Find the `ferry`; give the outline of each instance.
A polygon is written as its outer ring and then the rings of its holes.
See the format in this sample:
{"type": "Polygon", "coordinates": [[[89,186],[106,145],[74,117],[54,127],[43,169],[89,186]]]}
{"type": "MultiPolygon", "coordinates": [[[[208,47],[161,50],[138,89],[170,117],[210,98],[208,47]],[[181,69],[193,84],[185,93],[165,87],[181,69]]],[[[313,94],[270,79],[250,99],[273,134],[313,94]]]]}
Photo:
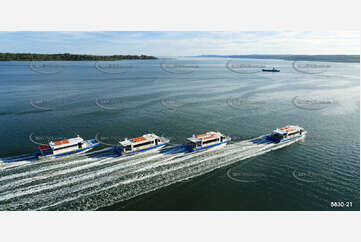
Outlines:
{"type": "Polygon", "coordinates": [[[204,134],[194,135],[186,140],[188,140],[188,141],[185,146],[188,150],[192,152],[195,151],[209,148],[217,146],[225,146],[228,142],[232,141],[230,137],[226,136],[219,132],[217,132],[211,131],[204,134]]]}
{"type": "Polygon", "coordinates": [[[88,151],[99,145],[99,143],[94,139],[89,140],[85,140],[78,135],[77,137],[59,141],[52,141],[47,145],[39,145],[40,153],[38,156],[39,159],[53,158],[74,154],[83,153],[88,151]]]}
{"type": "Polygon", "coordinates": [[[169,139],[168,139],[164,137],[157,136],[156,134],[146,134],[137,138],[127,139],[127,137],[124,141],[120,141],[118,146],[114,147],[115,152],[116,152],[120,155],[128,155],[151,150],[155,151],[160,149],[164,147],[169,143],[169,139]]]}
{"type": "Polygon", "coordinates": [[[272,69],[262,69],[263,72],[280,72],[280,70],[277,70],[277,69],[273,67],[272,69]]]}
{"type": "Polygon", "coordinates": [[[282,128],[274,130],[270,135],[266,136],[266,139],[275,143],[282,143],[286,142],[295,141],[302,139],[306,136],[307,132],[303,128],[296,125],[289,125],[282,128]]]}

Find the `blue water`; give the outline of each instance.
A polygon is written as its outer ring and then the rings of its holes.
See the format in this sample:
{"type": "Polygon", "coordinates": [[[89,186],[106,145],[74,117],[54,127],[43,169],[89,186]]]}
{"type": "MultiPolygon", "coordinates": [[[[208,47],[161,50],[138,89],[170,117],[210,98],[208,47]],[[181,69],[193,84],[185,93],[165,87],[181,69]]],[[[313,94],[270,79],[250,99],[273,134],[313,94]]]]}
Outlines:
{"type": "Polygon", "coordinates": [[[0,155],[3,161],[0,165],[0,210],[91,210],[95,209],[116,210],[354,210],[360,210],[359,194],[360,180],[360,129],[360,64],[314,62],[328,66],[321,74],[303,73],[292,67],[292,62],[280,60],[231,60],[235,71],[229,70],[229,60],[221,58],[180,58],[176,60],[138,60],[113,62],[110,67],[103,61],[100,66],[106,71],[99,71],[95,66],[96,62],[46,62],[50,67],[37,67],[34,71],[27,62],[0,62],[0,132],[2,137],[0,155]],[[102,143],[98,149],[82,156],[50,161],[38,162],[30,157],[18,158],[16,162],[3,162],[14,160],[14,156],[36,152],[38,143],[45,143],[50,140],[74,137],[76,133],[87,139],[96,138],[102,143]],[[110,147],[122,138],[139,136],[149,131],[170,138],[172,147],[167,152],[146,154],[124,158],[113,153],[110,147]],[[246,141],[266,134],[287,124],[298,124],[308,131],[306,139],[286,147],[268,152],[262,146],[246,141]],[[233,143],[223,149],[191,154],[187,154],[179,145],[194,133],[201,133],[215,129],[232,137],[233,143]],[[280,73],[259,72],[257,68],[252,69],[252,65],[281,69],[280,73]],[[347,202],[348,207],[331,207],[331,202],[347,202]],[[237,65],[251,67],[237,69],[237,65]]]}

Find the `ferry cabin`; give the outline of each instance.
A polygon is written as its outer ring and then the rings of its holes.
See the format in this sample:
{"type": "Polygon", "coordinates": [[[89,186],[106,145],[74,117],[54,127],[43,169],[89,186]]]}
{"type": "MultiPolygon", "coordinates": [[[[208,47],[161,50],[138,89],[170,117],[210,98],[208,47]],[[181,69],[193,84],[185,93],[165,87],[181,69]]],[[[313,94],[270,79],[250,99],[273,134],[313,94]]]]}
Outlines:
{"type": "Polygon", "coordinates": [[[266,137],[267,139],[272,141],[276,143],[284,142],[293,140],[304,136],[306,133],[303,128],[294,125],[284,126],[283,128],[274,130],[272,134],[266,137]]]}
{"type": "MultiPolygon", "coordinates": [[[[52,155],[55,156],[59,156],[73,153],[85,150],[86,149],[90,148],[86,141],[85,142],[82,138],[78,136],[78,137],[65,140],[57,141],[53,142],[52,140],[49,144],[50,145],[42,145],[39,147],[42,156],[52,155]]],[[[90,142],[95,145],[95,140],[91,140],[90,142]]]]}
{"type": "Polygon", "coordinates": [[[166,138],[160,137],[154,134],[146,134],[140,137],[130,139],[126,139],[123,141],[119,142],[119,147],[120,148],[116,147],[116,151],[121,154],[126,154],[144,151],[152,149],[158,149],[165,145],[169,142],[166,138]]]}
{"type": "Polygon", "coordinates": [[[188,150],[193,151],[212,147],[220,145],[225,144],[231,140],[231,138],[224,135],[219,132],[215,132],[211,131],[204,134],[194,135],[186,140],[188,140],[186,146],[188,150]]]}

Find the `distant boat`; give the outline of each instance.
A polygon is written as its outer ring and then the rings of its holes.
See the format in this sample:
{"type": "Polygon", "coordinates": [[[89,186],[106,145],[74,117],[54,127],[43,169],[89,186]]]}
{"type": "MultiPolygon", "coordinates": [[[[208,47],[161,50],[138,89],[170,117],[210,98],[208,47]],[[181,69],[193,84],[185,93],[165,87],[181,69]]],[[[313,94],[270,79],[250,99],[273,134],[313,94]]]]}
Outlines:
{"type": "Polygon", "coordinates": [[[280,72],[280,70],[278,70],[273,67],[272,69],[262,69],[263,72],[280,72]]]}

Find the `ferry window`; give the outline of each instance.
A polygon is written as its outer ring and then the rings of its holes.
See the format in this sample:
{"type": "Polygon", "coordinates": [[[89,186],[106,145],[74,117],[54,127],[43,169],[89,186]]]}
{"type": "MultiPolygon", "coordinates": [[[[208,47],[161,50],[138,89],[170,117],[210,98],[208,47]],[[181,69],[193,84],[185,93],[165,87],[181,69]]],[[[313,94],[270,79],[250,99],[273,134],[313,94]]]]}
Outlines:
{"type": "Polygon", "coordinates": [[[213,142],[218,141],[218,139],[211,139],[213,140],[204,141],[203,144],[205,144],[213,142]]]}
{"type": "Polygon", "coordinates": [[[189,147],[195,148],[196,147],[196,143],[191,142],[187,142],[186,145],[187,146],[191,146],[189,147]]]}
{"type": "Polygon", "coordinates": [[[57,150],[59,150],[72,147],[76,147],[79,145],[77,144],[73,145],[72,145],[59,148],[55,148],[54,151],[57,150]]]}
{"type": "Polygon", "coordinates": [[[283,136],[280,134],[276,133],[275,132],[272,136],[278,139],[283,139],[283,136]]]}
{"type": "Polygon", "coordinates": [[[133,148],[134,148],[147,145],[152,144],[153,144],[153,141],[149,141],[151,142],[148,142],[140,144],[134,145],[133,148]]]}
{"type": "Polygon", "coordinates": [[[125,151],[131,151],[131,146],[129,145],[124,147],[125,151]]]}

